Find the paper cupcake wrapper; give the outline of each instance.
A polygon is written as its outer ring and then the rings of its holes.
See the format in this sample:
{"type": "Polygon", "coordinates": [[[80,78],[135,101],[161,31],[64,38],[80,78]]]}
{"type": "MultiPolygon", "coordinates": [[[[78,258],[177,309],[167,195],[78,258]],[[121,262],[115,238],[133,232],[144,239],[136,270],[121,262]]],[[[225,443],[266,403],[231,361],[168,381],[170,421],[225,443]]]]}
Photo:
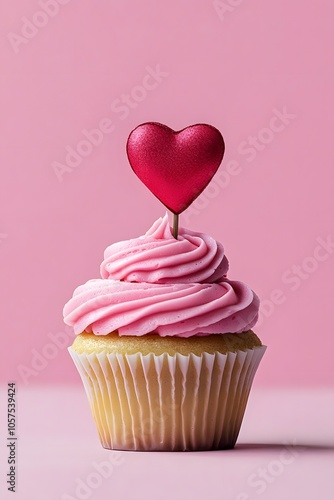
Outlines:
{"type": "Polygon", "coordinates": [[[131,355],[104,352],[87,354],[80,354],[69,347],[69,352],[78,370],[83,382],[98,431],[102,446],[109,449],[130,450],[200,450],[232,448],[236,441],[240,428],[253,379],[266,347],[262,346],[243,351],[196,355],[192,354],[185,356],[180,354],[146,355],[139,353],[131,355]]]}

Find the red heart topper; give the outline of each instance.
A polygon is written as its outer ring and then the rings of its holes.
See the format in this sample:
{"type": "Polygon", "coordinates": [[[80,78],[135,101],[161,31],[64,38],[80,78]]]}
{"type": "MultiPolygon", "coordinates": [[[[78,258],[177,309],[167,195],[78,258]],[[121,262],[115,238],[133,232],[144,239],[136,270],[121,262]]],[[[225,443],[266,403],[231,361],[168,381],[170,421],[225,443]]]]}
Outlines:
{"type": "Polygon", "coordinates": [[[134,172],[152,193],[170,210],[176,214],[180,214],[198,197],[208,184],[216,172],[223,158],[225,147],[223,137],[215,127],[205,124],[198,124],[190,126],[180,131],[175,131],[164,125],[159,123],[148,122],[140,125],[130,133],[127,143],[127,153],[130,164],[134,172]]]}

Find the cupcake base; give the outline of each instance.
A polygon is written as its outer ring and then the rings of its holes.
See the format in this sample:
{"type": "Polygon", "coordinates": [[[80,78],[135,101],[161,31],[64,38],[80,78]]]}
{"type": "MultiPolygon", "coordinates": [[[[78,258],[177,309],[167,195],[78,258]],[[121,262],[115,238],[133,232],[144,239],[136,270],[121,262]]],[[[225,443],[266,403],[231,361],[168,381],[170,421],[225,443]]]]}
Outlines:
{"type": "Polygon", "coordinates": [[[233,448],[238,436],[253,379],[266,347],[258,344],[252,348],[223,353],[219,352],[197,354],[191,353],[185,355],[178,352],[171,354],[109,352],[105,349],[99,352],[81,352],[70,346],[69,351],[83,381],[102,446],[108,449],[143,451],[175,451],[224,449],[233,448]]]}

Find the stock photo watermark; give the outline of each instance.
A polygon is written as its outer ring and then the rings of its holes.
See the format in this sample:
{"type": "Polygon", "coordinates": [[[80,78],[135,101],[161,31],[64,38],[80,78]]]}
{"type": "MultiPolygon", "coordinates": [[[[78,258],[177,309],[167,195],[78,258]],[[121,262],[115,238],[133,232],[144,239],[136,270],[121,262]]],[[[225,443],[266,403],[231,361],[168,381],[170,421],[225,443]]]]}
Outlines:
{"type": "Polygon", "coordinates": [[[78,476],[75,480],[74,492],[70,494],[68,493],[63,493],[60,498],[63,500],[86,500],[90,498],[94,492],[101,486],[104,481],[109,479],[115,471],[115,469],[124,463],[124,454],[118,452],[114,453],[109,453],[107,460],[100,462],[92,462],[92,471],[83,478],[78,476]]]}
{"type": "Polygon", "coordinates": [[[40,350],[34,349],[31,350],[31,356],[28,364],[18,364],[17,369],[18,373],[24,385],[28,385],[31,378],[36,378],[49,364],[53,360],[58,356],[59,352],[67,348],[70,340],[73,340],[73,331],[69,328],[65,328],[64,331],[53,333],[49,332],[47,335],[49,342],[44,345],[40,350]]]}
{"type": "MultiPolygon", "coordinates": [[[[244,140],[239,143],[237,149],[238,155],[248,163],[252,163],[275,139],[277,135],[281,134],[288,127],[292,121],[296,119],[296,115],[290,112],[285,104],[281,109],[273,108],[271,116],[266,126],[261,128],[256,134],[250,135],[244,140]]],[[[240,175],[244,171],[244,166],[240,158],[229,160],[224,167],[220,169],[214,177],[209,185],[197,200],[196,199],[184,214],[184,220],[188,223],[191,217],[198,214],[209,205],[211,200],[219,196],[222,190],[229,186],[232,179],[240,175]]]]}
{"type": "Polygon", "coordinates": [[[226,17],[226,16],[235,11],[237,7],[238,7],[246,1],[244,0],[213,0],[212,4],[220,20],[223,21],[226,17]]]}
{"type": "Polygon", "coordinates": [[[308,255],[298,264],[294,264],[283,272],[281,276],[281,281],[285,286],[285,287],[273,289],[269,295],[269,297],[261,300],[259,315],[259,319],[257,325],[260,326],[264,320],[272,316],[278,306],[282,305],[287,299],[289,294],[293,293],[301,287],[302,283],[306,281],[318,270],[320,265],[331,257],[334,252],[334,241],[330,235],[325,238],[319,237],[316,238],[316,244],[312,252],[308,255]]]}
{"type": "Polygon", "coordinates": [[[7,412],[8,416],[7,421],[7,442],[6,446],[7,450],[7,464],[8,464],[6,476],[7,487],[8,491],[16,492],[17,472],[17,437],[16,433],[17,421],[17,409],[16,405],[17,401],[16,384],[15,382],[8,382],[7,387],[7,412]]]}
{"type": "Polygon", "coordinates": [[[249,475],[246,481],[249,491],[240,491],[234,498],[234,500],[250,500],[254,498],[254,494],[261,495],[274,483],[281,477],[289,466],[294,463],[299,456],[300,452],[303,448],[299,446],[295,442],[291,444],[282,445],[282,449],[276,458],[261,466],[260,466],[253,472],[249,475]]]}
{"type": "MultiPolygon", "coordinates": [[[[64,175],[72,173],[82,162],[85,158],[92,154],[93,151],[102,144],[105,136],[113,132],[116,127],[114,118],[104,117],[99,122],[95,128],[88,130],[84,128],[81,132],[82,137],[75,146],[69,145],[65,146],[65,156],[63,161],[53,161],[51,165],[54,172],[59,182],[63,182],[64,175]]],[[[170,74],[162,69],[158,63],[155,67],[146,66],[145,70],[146,72],[141,82],[133,87],[129,93],[124,93],[118,98],[113,100],[110,106],[113,115],[116,115],[118,120],[124,120],[130,115],[131,111],[147,98],[148,94],[157,88],[170,74]]]]}
{"type": "Polygon", "coordinates": [[[38,35],[39,31],[48,25],[49,21],[58,15],[62,6],[67,4],[72,0],[39,0],[38,4],[40,8],[34,12],[31,18],[21,17],[21,26],[19,34],[12,31],[7,34],[7,37],[15,54],[18,54],[22,46],[27,44],[38,35]]]}

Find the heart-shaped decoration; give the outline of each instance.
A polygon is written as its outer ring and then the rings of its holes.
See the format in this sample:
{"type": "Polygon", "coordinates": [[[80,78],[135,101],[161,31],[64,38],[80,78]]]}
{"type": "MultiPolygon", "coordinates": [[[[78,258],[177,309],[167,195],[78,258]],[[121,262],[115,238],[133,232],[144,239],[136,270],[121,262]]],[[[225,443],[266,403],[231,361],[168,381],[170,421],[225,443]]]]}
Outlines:
{"type": "Polygon", "coordinates": [[[176,214],[180,214],[198,197],[208,184],[216,172],[223,158],[225,147],[223,137],[215,127],[205,124],[198,124],[190,126],[180,131],[175,131],[159,123],[149,122],[140,125],[130,133],[127,143],[127,153],[130,164],[133,170],[139,178],[154,195],[170,210],[176,214]]]}

